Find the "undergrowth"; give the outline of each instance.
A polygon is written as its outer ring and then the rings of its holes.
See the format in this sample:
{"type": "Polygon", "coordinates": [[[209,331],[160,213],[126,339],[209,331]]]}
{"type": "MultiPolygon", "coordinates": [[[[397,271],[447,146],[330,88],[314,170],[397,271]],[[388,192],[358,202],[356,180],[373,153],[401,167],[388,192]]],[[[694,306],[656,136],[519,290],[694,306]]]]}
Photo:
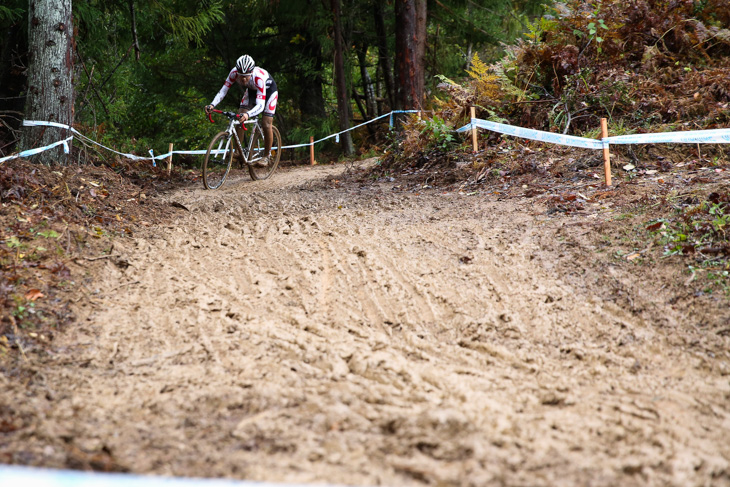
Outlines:
{"type": "Polygon", "coordinates": [[[727,236],[730,231],[730,189],[725,188],[711,193],[702,199],[690,196],[678,203],[671,204],[673,211],[666,217],[650,222],[646,230],[663,249],[665,256],[681,255],[691,257],[694,263],[689,265],[690,271],[704,270],[712,286],[706,290],[719,289],[730,297],[730,241],[727,236]]]}
{"type": "MultiPolygon", "coordinates": [[[[477,118],[529,128],[592,138],[600,138],[600,118],[608,119],[610,135],[724,128],[730,126],[730,11],[725,0],[704,0],[700,2],[674,2],[605,0],[599,3],[573,0],[556,4],[551,15],[533,21],[525,39],[505,48],[506,54],[499,62],[487,66],[475,53],[460,80],[439,76],[438,91],[428,100],[435,116],[428,122],[412,116],[391,143],[374,175],[399,174],[420,177],[415,187],[437,181],[447,185],[456,180],[471,190],[490,184],[495,195],[516,184],[526,187],[523,196],[532,197],[566,183],[598,186],[603,176],[601,152],[540,144],[480,130],[477,151],[473,153],[469,132],[449,139],[445,134],[470,122],[470,107],[475,107],[477,118]]],[[[727,192],[707,190],[712,193],[680,211],[670,205],[665,208],[669,212],[655,229],[668,255],[682,255],[709,272],[719,287],[729,287],[728,264],[727,192]]],[[[669,144],[654,146],[617,146],[611,149],[617,183],[628,183],[651,174],[670,174],[681,163],[685,172],[712,167],[726,172],[728,151],[723,145],[669,144]]],[[[548,200],[551,211],[567,213],[583,211],[585,199],[573,191],[557,191],[548,200]]],[[[653,229],[658,220],[647,225],[653,229]]]]}

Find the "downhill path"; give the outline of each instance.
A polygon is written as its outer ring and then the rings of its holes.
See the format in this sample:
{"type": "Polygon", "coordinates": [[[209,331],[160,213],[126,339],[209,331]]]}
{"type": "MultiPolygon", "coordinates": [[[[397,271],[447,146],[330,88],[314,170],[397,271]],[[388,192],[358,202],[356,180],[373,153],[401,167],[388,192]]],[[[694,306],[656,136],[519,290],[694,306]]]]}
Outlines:
{"type": "MultiPolygon", "coordinates": [[[[116,258],[98,262],[94,299],[78,309],[82,322],[62,339],[67,349],[44,372],[47,386],[30,390],[26,411],[40,418],[25,443],[47,457],[45,465],[68,464],[63,443],[71,444],[83,459],[98,454],[131,472],[352,485],[730,485],[730,386],[723,363],[685,351],[681,319],[668,310],[661,323],[649,322],[571,283],[554,262],[562,250],[547,237],[555,223],[518,201],[499,202],[488,197],[438,193],[402,194],[389,187],[319,184],[344,167],[328,166],[285,170],[262,182],[232,181],[216,192],[188,188],[165,198],[190,210],[165,226],[114,244],[116,258]]],[[[603,279],[586,271],[585,282],[603,279]]]]}

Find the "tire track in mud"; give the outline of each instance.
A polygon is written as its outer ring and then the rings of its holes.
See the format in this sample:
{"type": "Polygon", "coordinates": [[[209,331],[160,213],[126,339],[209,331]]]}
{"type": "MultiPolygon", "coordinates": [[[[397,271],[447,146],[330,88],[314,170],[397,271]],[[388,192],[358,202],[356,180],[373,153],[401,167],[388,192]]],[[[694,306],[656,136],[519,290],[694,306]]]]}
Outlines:
{"type": "Polygon", "coordinates": [[[168,197],[191,210],[170,225],[115,245],[130,267],[108,263],[98,277],[100,305],[81,310],[86,319],[67,340],[75,360],[49,372],[48,379],[63,391],[36,430],[41,438],[67,438],[89,454],[104,450],[132,471],[191,476],[223,476],[265,481],[326,482],[353,485],[684,485],[716,480],[728,484],[730,449],[725,433],[730,425],[728,380],[702,359],[671,347],[659,329],[613,304],[572,288],[541,264],[558,250],[541,248],[535,218],[515,204],[451,195],[404,195],[377,188],[329,188],[311,183],[342,169],[323,167],[286,170],[263,182],[236,181],[217,192],[185,190],[168,197]]]}

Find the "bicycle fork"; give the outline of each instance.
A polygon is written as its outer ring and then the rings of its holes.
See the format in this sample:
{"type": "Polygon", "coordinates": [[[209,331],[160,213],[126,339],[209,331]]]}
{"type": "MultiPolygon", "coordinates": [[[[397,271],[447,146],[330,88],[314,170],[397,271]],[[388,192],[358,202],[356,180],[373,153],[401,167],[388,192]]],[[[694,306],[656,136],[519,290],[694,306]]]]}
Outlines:
{"type": "Polygon", "coordinates": [[[236,125],[232,122],[230,129],[229,129],[233,136],[235,141],[236,147],[233,147],[234,152],[238,147],[239,154],[244,162],[248,165],[250,165],[248,158],[247,152],[244,148],[244,145],[239,137],[238,132],[236,125]]]}

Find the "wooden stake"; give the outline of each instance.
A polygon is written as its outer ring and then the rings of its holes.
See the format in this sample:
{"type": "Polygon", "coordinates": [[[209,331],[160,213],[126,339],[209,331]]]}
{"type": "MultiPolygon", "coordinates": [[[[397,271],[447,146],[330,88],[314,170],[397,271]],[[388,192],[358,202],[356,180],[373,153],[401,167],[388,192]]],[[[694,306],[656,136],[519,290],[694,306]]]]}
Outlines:
{"type": "MultiPolygon", "coordinates": [[[[607,143],[603,148],[604,167],[605,179],[606,186],[612,186],[611,176],[610,155],[609,149],[607,143]]],[[[607,120],[606,118],[601,118],[601,135],[602,139],[608,138],[607,120]]]]}
{"type": "MultiPolygon", "coordinates": [[[[477,128],[476,126],[472,126],[472,133],[473,151],[475,154],[478,150],[477,135],[477,128]]],[[[476,118],[476,114],[475,107],[472,106],[470,110],[472,122],[472,124],[475,118],[476,118]]]]}
{"type": "Polygon", "coordinates": [[[310,165],[316,165],[316,163],[314,155],[314,140],[313,136],[310,136],[310,165]]]}
{"type": "Polygon", "coordinates": [[[172,165],[172,157],[173,147],[173,143],[169,143],[169,150],[170,154],[167,161],[168,162],[167,169],[167,175],[169,176],[171,175],[172,165]]]}

